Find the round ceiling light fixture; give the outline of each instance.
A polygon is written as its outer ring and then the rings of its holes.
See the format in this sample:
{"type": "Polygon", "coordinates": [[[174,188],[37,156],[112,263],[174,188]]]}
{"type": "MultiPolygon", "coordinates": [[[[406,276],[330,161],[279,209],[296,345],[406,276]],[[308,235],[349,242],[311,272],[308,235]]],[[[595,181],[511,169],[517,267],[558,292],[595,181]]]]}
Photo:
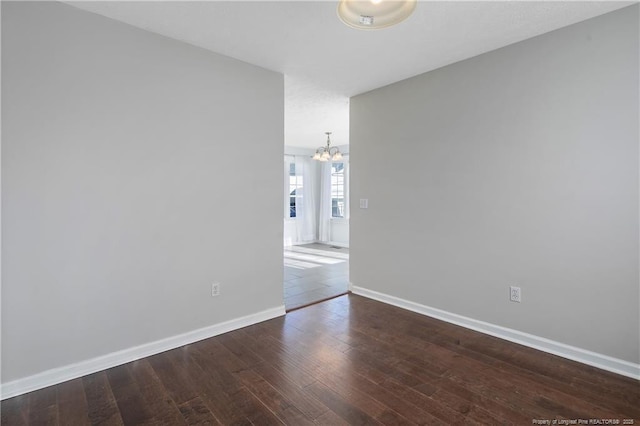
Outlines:
{"type": "Polygon", "coordinates": [[[417,4],[417,0],[340,0],[337,10],[338,16],[343,23],[353,28],[369,30],[385,28],[400,23],[412,14],[417,4]]]}

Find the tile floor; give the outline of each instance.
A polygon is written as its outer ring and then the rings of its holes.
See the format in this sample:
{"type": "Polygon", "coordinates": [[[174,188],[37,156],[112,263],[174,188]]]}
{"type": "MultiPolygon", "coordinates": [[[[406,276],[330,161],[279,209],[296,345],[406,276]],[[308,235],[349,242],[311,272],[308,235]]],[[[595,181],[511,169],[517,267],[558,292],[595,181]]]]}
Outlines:
{"type": "Polygon", "coordinates": [[[322,244],[309,244],[305,245],[284,247],[284,297],[286,310],[290,310],[331,297],[343,294],[348,291],[349,276],[349,248],[336,248],[322,244]]]}

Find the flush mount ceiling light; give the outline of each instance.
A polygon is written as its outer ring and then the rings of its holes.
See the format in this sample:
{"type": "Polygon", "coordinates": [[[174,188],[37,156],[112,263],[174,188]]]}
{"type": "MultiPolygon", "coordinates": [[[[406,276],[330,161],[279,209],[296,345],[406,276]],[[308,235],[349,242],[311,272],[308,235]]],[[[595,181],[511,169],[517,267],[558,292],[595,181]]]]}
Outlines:
{"type": "Polygon", "coordinates": [[[338,161],[344,159],[338,147],[330,147],[330,136],[331,132],[324,132],[327,136],[327,141],[325,147],[319,147],[312,158],[319,161],[323,162],[327,162],[330,158],[334,161],[338,161]]]}
{"type": "Polygon", "coordinates": [[[414,10],[416,6],[417,0],[340,0],[337,10],[338,15],[341,21],[352,28],[361,29],[379,29],[388,27],[399,23],[406,19],[414,10]]]}

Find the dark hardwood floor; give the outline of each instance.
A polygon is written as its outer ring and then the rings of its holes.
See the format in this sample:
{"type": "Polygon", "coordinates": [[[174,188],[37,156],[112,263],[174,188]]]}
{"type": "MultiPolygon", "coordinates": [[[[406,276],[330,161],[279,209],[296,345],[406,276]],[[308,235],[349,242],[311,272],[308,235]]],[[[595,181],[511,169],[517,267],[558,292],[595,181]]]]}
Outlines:
{"type": "Polygon", "coordinates": [[[75,425],[92,424],[119,425],[157,424],[290,425],[399,424],[534,424],[535,420],[565,419],[570,420],[613,419],[623,424],[624,419],[633,419],[640,425],[640,386],[639,382],[354,295],[348,295],[298,310],[282,317],[5,401],[1,403],[3,425],[44,424],[75,425]]]}

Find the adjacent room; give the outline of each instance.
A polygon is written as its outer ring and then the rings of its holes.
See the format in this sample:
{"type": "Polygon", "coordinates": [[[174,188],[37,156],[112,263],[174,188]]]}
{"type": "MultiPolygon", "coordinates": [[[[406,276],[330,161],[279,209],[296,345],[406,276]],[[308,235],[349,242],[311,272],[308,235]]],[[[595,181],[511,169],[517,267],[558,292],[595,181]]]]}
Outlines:
{"type": "MultiPolygon", "coordinates": [[[[335,145],[335,132],[324,132],[325,141],[318,147],[285,145],[284,168],[285,183],[284,230],[284,302],[286,311],[299,308],[347,293],[349,288],[349,144],[335,145]]],[[[285,140],[291,144],[295,141],[306,141],[317,142],[317,138],[305,135],[312,122],[317,121],[316,126],[322,125],[323,119],[314,113],[320,110],[328,112],[324,125],[339,126],[339,133],[344,141],[348,134],[348,98],[331,96],[315,88],[312,114],[304,115],[309,108],[304,105],[289,105],[288,100],[301,98],[291,92],[302,89],[285,78],[285,140]]],[[[314,88],[305,87],[306,99],[314,88]]]]}
{"type": "Polygon", "coordinates": [[[443,1],[410,0],[137,2],[1,1],[1,15],[1,421],[2,425],[275,424],[306,425],[396,424],[638,424],[640,420],[640,8],[637,1],[443,1]]]}

